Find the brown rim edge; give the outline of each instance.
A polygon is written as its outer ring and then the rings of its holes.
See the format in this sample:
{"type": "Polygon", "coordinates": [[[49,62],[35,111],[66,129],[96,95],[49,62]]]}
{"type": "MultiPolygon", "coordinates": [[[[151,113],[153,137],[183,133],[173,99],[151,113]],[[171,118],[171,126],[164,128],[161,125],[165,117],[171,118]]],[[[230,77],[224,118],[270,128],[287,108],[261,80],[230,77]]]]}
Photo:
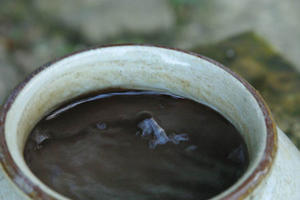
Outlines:
{"type": "Polygon", "coordinates": [[[267,130],[266,146],[262,158],[252,174],[237,188],[221,199],[223,200],[242,199],[249,195],[259,184],[268,173],[269,173],[277,151],[277,131],[276,126],[271,114],[270,110],[261,96],[249,83],[228,68],[218,62],[199,54],[183,50],[156,45],[138,44],[116,44],[114,45],[106,45],[98,46],[83,50],[78,51],[59,58],[44,65],[39,68],[32,73],[12,91],[11,95],[7,99],[1,110],[0,117],[0,162],[8,177],[29,197],[36,199],[53,200],[56,199],[42,191],[40,187],[32,183],[22,172],[14,161],[11,155],[8,151],[8,147],[5,138],[5,131],[4,126],[7,113],[17,96],[30,80],[42,71],[58,61],[76,54],[91,50],[109,47],[130,46],[138,46],[155,47],[172,50],[192,55],[205,60],[219,67],[230,74],[242,83],[249,92],[253,95],[260,107],[263,113],[267,130]]]}

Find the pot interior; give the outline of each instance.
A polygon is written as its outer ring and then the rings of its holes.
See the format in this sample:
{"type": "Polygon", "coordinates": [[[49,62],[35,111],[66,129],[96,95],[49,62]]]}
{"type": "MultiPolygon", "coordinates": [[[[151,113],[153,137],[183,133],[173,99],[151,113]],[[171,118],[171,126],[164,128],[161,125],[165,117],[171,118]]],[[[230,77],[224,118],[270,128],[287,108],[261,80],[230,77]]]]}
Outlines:
{"type": "Polygon", "coordinates": [[[155,47],[141,46],[121,46],[117,47],[108,47],[90,50],[67,57],[54,63],[47,67],[30,79],[16,97],[7,114],[5,125],[5,137],[8,148],[16,165],[22,172],[34,185],[38,185],[44,192],[53,197],[64,200],[64,197],[52,190],[41,182],[28,168],[23,157],[23,151],[26,140],[32,129],[41,118],[64,102],[77,96],[106,88],[115,88],[142,89],[158,91],[165,91],[191,99],[208,105],[222,114],[237,128],[245,140],[248,148],[250,161],[248,169],[236,184],[217,197],[222,197],[239,187],[253,172],[258,165],[266,147],[267,130],[263,113],[255,98],[243,84],[229,73],[213,63],[199,57],[174,50],[155,47]]]}

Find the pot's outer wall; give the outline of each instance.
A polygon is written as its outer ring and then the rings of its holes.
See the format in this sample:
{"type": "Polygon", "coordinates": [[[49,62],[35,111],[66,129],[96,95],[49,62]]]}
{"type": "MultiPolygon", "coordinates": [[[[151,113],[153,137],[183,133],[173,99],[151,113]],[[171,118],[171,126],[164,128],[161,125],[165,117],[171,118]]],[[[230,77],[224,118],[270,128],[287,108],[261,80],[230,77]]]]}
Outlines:
{"type": "Polygon", "coordinates": [[[26,196],[22,194],[22,193],[17,187],[13,185],[13,183],[9,181],[7,176],[5,175],[2,167],[0,163],[0,200],[29,200],[26,196]]]}
{"type": "Polygon", "coordinates": [[[282,131],[277,127],[278,139],[278,149],[276,157],[268,177],[265,178],[256,189],[246,200],[300,200],[300,152],[296,147],[282,131]]]}

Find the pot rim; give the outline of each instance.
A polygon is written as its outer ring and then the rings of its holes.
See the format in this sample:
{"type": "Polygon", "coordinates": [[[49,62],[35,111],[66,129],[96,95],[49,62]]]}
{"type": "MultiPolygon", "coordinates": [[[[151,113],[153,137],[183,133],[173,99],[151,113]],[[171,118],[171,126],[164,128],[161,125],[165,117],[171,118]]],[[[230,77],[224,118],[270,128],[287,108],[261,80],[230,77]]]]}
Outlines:
{"type": "Polygon", "coordinates": [[[248,178],[244,181],[234,190],[222,197],[221,200],[239,199],[243,199],[249,195],[260,183],[263,179],[269,173],[277,151],[277,131],[276,126],[271,114],[270,110],[258,91],[257,91],[245,80],[233,71],[216,61],[196,53],[176,48],[172,48],[159,45],[137,44],[115,44],[111,45],[103,45],[90,48],[74,52],[49,62],[43,65],[33,72],[12,91],[10,95],[6,100],[1,110],[0,117],[0,163],[5,173],[15,185],[25,193],[29,197],[36,199],[40,199],[51,200],[56,199],[43,191],[38,185],[36,185],[26,176],[22,172],[14,161],[9,151],[5,138],[5,122],[7,114],[18,95],[31,79],[53,64],[65,58],[91,50],[96,49],[100,49],[110,47],[135,46],[140,46],[161,48],[175,51],[191,55],[207,61],[222,69],[227,72],[244,85],[247,90],[252,94],[259,106],[264,116],[266,128],[266,145],[262,156],[258,164],[248,178]]]}

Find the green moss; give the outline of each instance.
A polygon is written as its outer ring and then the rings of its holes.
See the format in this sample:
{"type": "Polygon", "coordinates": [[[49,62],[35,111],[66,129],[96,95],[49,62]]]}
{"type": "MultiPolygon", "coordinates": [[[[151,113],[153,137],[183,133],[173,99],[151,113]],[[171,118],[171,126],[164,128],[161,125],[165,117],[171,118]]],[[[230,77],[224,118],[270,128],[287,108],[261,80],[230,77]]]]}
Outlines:
{"type": "MultiPolygon", "coordinates": [[[[183,25],[189,22],[190,20],[191,14],[194,12],[192,12],[195,7],[199,7],[201,5],[205,10],[209,4],[209,2],[196,0],[169,0],[169,3],[174,10],[176,18],[176,28],[180,28],[183,25]]],[[[210,12],[205,12],[208,13],[210,12]]],[[[205,17],[207,17],[206,15],[205,17]]]]}
{"type": "MultiPolygon", "coordinates": [[[[253,32],[246,32],[212,45],[201,46],[191,49],[193,51],[199,53],[216,60],[238,73],[254,86],[262,95],[269,105],[278,124],[282,127],[290,127],[300,119],[300,75],[291,64],[278,53],[264,40],[253,32]]],[[[300,144],[299,134],[294,131],[283,128],[288,134],[295,144],[300,144]]]]}
{"type": "Polygon", "coordinates": [[[193,4],[191,5],[198,3],[198,0],[170,0],[168,1],[172,4],[170,5],[179,6],[190,4],[193,4]]]}

